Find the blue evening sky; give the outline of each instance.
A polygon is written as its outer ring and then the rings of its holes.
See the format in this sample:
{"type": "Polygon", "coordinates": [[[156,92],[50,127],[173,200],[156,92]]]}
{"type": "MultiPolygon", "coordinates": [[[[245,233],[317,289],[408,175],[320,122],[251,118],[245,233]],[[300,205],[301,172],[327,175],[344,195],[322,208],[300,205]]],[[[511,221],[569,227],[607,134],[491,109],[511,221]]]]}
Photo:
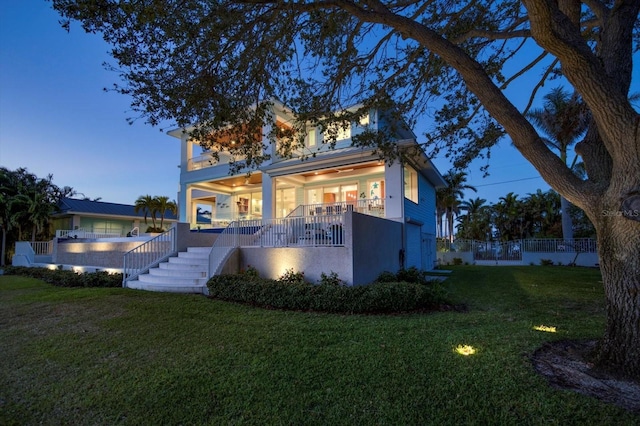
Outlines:
{"type": "MultiPolygon", "coordinates": [[[[175,199],[179,181],[179,141],[140,120],[129,126],[126,119],[133,116],[127,96],[102,90],[120,80],[117,73],[106,71],[102,64],[109,61],[109,47],[98,36],[84,33],[78,25],[73,25],[70,34],[63,30],[58,23],[59,16],[51,9],[51,3],[41,0],[0,0],[0,165],[13,170],[21,166],[40,177],[52,173],[57,186],[69,186],[90,198],[101,197],[102,201],[132,204],[139,195],[165,195],[175,199]]],[[[548,187],[531,165],[505,140],[492,153],[490,176],[484,179],[478,167],[472,167],[469,173],[469,182],[477,187],[478,193],[466,192],[465,198],[480,196],[492,202],[511,191],[522,196],[548,187]]],[[[436,165],[444,175],[449,164],[443,159],[435,159],[436,165]]]]}

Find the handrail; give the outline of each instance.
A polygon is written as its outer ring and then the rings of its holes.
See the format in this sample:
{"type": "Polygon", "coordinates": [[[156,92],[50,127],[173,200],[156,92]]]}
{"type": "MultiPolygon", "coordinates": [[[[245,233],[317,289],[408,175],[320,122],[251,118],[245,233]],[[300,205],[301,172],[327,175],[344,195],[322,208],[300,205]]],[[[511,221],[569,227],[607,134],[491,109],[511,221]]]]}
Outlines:
{"type": "Polygon", "coordinates": [[[384,217],[385,198],[376,198],[374,199],[361,199],[349,201],[327,203],[305,204],[299,205],[291,212],[285,218],[324,215],[342,214],[347,211],[354,211],[373,216],[384,217]]]}
{"type": "Polygon", "coordinates": [[[153,267],[177,253],[177,236],[176,226],[145,242],[124,254],[123,259],[123,287],[126,287],[126,283],[136,278],[141,274],[146,272],[153,267]]]}

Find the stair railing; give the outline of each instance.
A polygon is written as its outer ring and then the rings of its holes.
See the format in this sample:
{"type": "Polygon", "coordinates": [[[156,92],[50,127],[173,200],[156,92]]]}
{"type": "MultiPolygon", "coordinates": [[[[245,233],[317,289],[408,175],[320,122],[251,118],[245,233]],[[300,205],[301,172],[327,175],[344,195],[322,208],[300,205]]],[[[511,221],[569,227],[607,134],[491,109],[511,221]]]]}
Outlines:
{"type": "Polygon", "coordinates": [[[150,269],[177,253],[177,231],[175,227],[171,227],[168,231],[164,232],[124,254],[123,265],[123,287],[126,287],[127,282],[133,280],[150,269]]]}

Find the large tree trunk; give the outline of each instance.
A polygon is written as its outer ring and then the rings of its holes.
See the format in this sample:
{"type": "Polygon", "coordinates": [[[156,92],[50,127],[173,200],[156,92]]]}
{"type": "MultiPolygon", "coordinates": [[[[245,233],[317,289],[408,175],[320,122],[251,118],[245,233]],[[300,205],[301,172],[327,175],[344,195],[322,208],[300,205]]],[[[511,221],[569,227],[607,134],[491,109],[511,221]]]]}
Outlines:
{"type": "Polygon", "coordinates": [[[573,239],[573,225],[571,217],[569,211],[570,203],[565,197],[561,196],[561,212],[562,234],[564,240],[569,240],[573,239]]]}
{"type": "Polygon", "coordinates": [[[619,211],[602,211],[605,216],[597,228],[598,236],[600,264],[606,299],[607,313],[607,322],[605,334],[600,344],[596,358],[597,362],[601,367],[624,374],[636,379],[640,379],[640,223],[618,216],[619,211]]]}

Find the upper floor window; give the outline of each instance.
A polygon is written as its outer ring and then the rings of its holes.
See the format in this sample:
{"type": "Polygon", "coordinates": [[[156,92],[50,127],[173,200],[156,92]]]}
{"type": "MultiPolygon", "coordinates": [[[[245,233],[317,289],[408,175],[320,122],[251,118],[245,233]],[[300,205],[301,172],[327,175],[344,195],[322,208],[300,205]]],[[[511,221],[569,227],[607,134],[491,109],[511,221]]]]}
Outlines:
{"type": "Polygon", "coordinates": [[[417,204],[418,204],[418,176],[416,171],[410,167],[404,166],[403,170],[404,178],[404,194],[405,198],[417,204]]]}
{"type": "Polygon", "coordinates": [[[315,147],[317,143],[317,132],[315,128],[309,130],[307,136],[307,147],[315,147]]]}

